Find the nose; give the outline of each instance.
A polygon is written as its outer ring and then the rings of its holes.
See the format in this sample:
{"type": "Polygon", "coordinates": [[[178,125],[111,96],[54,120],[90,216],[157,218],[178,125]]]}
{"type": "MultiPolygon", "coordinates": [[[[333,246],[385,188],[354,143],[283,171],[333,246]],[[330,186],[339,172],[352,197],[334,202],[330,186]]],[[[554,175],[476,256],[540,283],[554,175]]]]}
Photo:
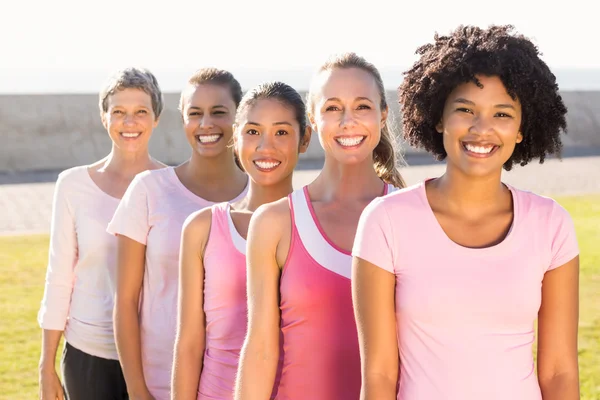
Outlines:
{"type": "Polygon", "coordinates": [[[206,115],[206,113],[202,118],[200,123],[200,127],[204,129],[208,129],[213,128],[214,125],[212,119],[210,115],[206,115]]]}
{"type": "Polygon", "coordinates": [[[489,133],[493,131],[494,129],[493,117],[489,117],[481,114],[474,119],[472,124],[468,132],[480,135],[484,135],[489,133]]]}
{"type": "Polygon", "coordinates": [[[126,113],[124,117],[124,119],[123,123],[127,125],[128,124],[134,124],[135,122],[135,116],[131,114],[127,113],[126,113]]]}
{"type": "Polygon", "coordinates": [[[352,127],[356,125],[356,121],[355,121],[353,113],[350,111],[346,111],[346,110],[342,112],[342,114],[340,124],[340,126],[344,128],[348,127],[352,127]]]}
{"type": "Polygon", "coordinates": [[[264,134],[266,135],[261,135],[259,141],[258,140],[257,150],[269,150],[274,148],[274,136],[272,135],[264,134]]]}

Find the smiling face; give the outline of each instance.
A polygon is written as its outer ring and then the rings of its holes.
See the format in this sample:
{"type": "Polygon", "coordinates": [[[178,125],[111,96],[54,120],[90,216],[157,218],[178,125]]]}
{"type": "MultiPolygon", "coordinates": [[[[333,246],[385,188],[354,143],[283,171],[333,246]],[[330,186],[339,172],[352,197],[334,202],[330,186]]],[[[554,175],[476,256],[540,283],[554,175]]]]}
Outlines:
{"type": "Polygon", "coordinates": [[[444,147],[447,154],[448,168],[457,168],[466,175],[479,176],[486,176],[492,174],[500,174],[504,164],[511,156],[517,143],[521,142],[523,138],[520,132],[522,113],[520,102],[511,98],[499,77],[495,76],[476,76],[483,86],[479,87],[473,82],[464,83],[456,87],[446,99],[442,119],[436,128],[443,136],[444,147]]]}
{"type": "Polygon", "coordinates": [[[224,85],[212,84],[203,84],[196,86],[189,86],[186,90],[182,104],[182,109],[185,135],[194,152],[203,157],[214,157],[226,152],[232,137],[232,126],[235,116],[236,107],[229,88],[224,85]]]}
{"type": "Polygon", "coordinates": [[[339,162],[345,164],[357,164],[363,162],[373,163],[373,151],[380,141],[381,128],[387,116],[387,111],[380,108],[381,100],[376,81],[370,73],[359,68],[335,68],[320,73],[314,92],[314,107],[310,119],[314,129],[318,131],[321,144],[325,151],[327,157],[332,157],[339,162]]]}
{"type": "Polygon", "coordinates": [[[250,106],[243,117],[239,119],[235,134],[235,144],[236,152],[244,169],[253,181],[261,186],[274,185],[290,178],[298,161],[299,154],[305,152],[308,145],[309,128],[305,136],[301,137],[300,127],[293,108],[285,105],[280,101],[273,99],[260,99],[250,106]]]}
{"type": "Polygon", "coordinates": [[[114,146],[120,150],[128,152],[146,151],[153,129],[157,126],[158,122],[153,111],[151,98],[147,93],[140,89],[127,88],[116,92],[107,98],[107,111],[101,115],[102,122],[110,137],[114,146]]]}

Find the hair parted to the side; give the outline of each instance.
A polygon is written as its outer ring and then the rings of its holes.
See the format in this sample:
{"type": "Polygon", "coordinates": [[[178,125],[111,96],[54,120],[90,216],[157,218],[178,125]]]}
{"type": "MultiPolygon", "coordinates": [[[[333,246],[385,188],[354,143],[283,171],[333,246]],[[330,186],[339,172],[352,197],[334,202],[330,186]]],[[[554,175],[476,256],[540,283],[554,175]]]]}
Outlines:
{"type": "MultiPolygon", "coordinates": [[[[240,84],[236,79],[231,72],[215,68],[203,68],[196,71],[188,80],[187,87],[195,87],[204,84],[208,84],[221,85],[229,88],[233,100],[236,106],[239,106],[242,96],[242,89],[240,84]]],[[[179,106],[179,111],[183,113],[183,104],[186,90],[183,90],[180,97],[179,106]]]]}
{"type": "MultiPolygon", "coordinates": [[[[304,138],[308,124],[306,106],[302,97],[294,88],[282,82],[277,81],[273,81],[261,84],[246,92],[243,97],[238,107],[235,120],[236,124],[239,124],[241,120],[246,114],[258,101],[270,99],[274,100],[289,108],[294,111],[295,117],[299,125],[299,130],[300,142],[304,138]]],[[[236,153],[236,163],[242,168],[236,153]]]]}
{"type": "MultiPolygon", "coordinates": [[[[387,183],[391,184],[399,188],[404,188],[406,184],[398,168],[400,164],[404,164],[396,138],[390,128],[389,116],[381,128],[381,136],[380,141],[373,152],[374,167],[378,176],[387,183]]],[[[355,68],[360,69],[370,74],[375,81],[380,95],[380,108],[383,110],[388,107],[385,92],[384,84],[381,76],[378,70],[374,65],[355,53],[351,52],[347,52],[338,55],[334,55],[330,58],[318,69],[318,73],[335,69],[344,69],[355,68]]],[[[312,113],[314,109],[314,95],[312,85],[307,97],[308,110],[312,113]]]]}
{"type": "Polygon", "coordinates": [[[478,27],[461,25],[447,36],[435,35],[434,42],[419,47],[416,52],[420,57],[409,70],[404,73],[405,77],[398,90],[403,124],[403,136],[410,145],[422,148],[433,154],[436,159],[443,160],[447,155],[443,145],[443,135],[436,131],[436,126],[441,120],[447,96],[460,84],[471,82],[483,87],[475,75],[498,76],[511,97],[520,101],[522,110],[521,132],[524,140],[516,146],[512,155],[504,165],[504,169],[511,170],[515,162],[523,166],[536,157],[542,163],[547,155],[552,154],[559,156],[562,148],[560,133],[566,130],[566,108],[559,93],[555,77],[541,57],[537,47],[527,38],[522,35],[512,33],[514,27],[510,25],[494,26],[484,29],[478,27]]]}
{"type": "Polygon", "coordinates": [[[164,100],[160,87],[156,78],[149,70],[141,68],[130,67],[117,71],[109,77],[99,94],[99,106],[101,114],[108,112],[108,98],[118,92],[127,89],[138,89],[143,91],[150,96],[154,115],[157,120],[160,116],[164,107],[164,100]]]}

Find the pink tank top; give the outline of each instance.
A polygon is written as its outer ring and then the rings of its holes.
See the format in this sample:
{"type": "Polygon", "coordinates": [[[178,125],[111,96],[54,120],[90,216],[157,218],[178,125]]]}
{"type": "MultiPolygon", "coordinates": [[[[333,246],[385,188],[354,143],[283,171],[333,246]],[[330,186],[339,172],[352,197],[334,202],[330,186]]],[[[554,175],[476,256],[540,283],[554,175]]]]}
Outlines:
{"type": "MultiPolygon", "coordinates": [[[[292,237],[287,261],[283,269],[280,284],[280,297],[283,362],[276,398],[280,400],[310,399],[315,400],[358,400],[360,395],[361,378],[359,348],[351,295],[351,253],[335,246],[325,235],[317,220],[308,195],[307,186],[289,195],[292,224],[292,237]]],[[[388,184],[384,194],[391,190],[388,184]]]]}
{"type": "Polygon", "coordinates": [[[245,240],[236,230],[230,215],[228,202],[212,205],[212,219],[210,233],[204,255],[204,310],[206,317],[206,346],[197,399],[232,399],[240,353],[246,333],[247,325],[246,274],[245,240]]]}

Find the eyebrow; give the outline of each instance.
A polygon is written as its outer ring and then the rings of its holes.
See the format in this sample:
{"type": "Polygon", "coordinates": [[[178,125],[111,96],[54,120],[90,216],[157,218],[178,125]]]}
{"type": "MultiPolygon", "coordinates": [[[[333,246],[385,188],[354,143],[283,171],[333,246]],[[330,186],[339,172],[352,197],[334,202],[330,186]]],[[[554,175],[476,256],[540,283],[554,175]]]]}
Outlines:
{"type": "MultiPolygon", "coordinates": [[[[365,100],[370,102],[373,103],[373,101],[367,97],[358,97],[353,101],[360,101],[365,100]]],[[[332,97],[327,99],[326,102],[329,101],[336,101],[341,102],[341,99],[340,99],[336,97],[332,97]]]]}
{"type": "MultiPolygon", "coordinates": [[[[118,108],[126,108],[126,106],[120,105],[114,105],[112,106],[109,107],[115,109],[118,108]]],[[[136,108],[141,108],[150,109],[150,108],[144,105],[138,105],[140,104],[133,106],[136,108]]]]}
{"type": "MultiPolygon", "coordinates": [[[[211,108],[211,109],[222,108],[227,108],[226,106],[222,105],[216,105],[212,107],[211,108]]],[[[191,106],[187,108],[189,109],[202,110],[202,108],[197,106],[191,106]]]]}
{"type": "MultiPolygon", "coordinates": [[[[464,98],[458,98],[454,100],[454,103],[466,104],[470,105],[475,106],[475,103],[471,101],[464,98]]],[[[506,108],[513,109],[514,111],[515,107],[513,105],[509,104],[497,104],[493,107],[500,108],[506,108]]]]}
{"type": "MultiPolygon", "coordinates": [[[[292,124],[291,123],[284,121],[280,122],[276,122],[271,125],[283,125],[290,126],[291,128],[292,124]]],[[[247,125],[260,126],[262,126],[261,124],[256,122],[249,121],[245,124],[247,125]]]]}

